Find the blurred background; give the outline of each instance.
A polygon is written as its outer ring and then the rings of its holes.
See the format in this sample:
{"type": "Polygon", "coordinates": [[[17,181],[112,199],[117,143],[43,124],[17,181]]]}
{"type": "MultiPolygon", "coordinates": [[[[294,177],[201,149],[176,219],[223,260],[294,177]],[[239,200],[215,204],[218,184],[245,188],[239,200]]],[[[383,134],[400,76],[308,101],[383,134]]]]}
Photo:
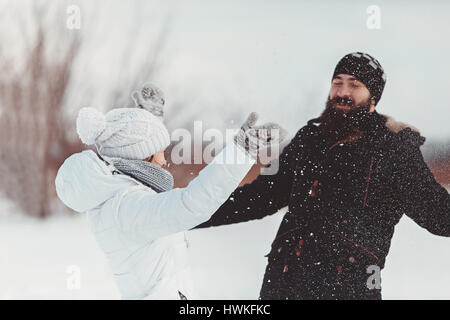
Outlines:
{"type": "MultiPolygon", "coordinates": [[[[272,121],[281,123],[290,133],[290,138],[310,119],[319,115],[324,107],[333,70],[338,60],[349,52],[364,51],[377,58],[386,71],[387,84],[376,110],[418,127],[427,139],[422,151],[437,180],[449,189],[450,185],[449,64],[450,3],[443,1],[245,1],[172,0],[168,1],[130,0],[62,1],[0,0],[0,299],[118,299],[119,295],[102,252],[97,248],[84,214],[71,213],[56,198],[54,179],[58,168],[67,156],[84,149],[75,132],[75,118],[80,107],[91,106],[107,112],[110,108],[131,106],[130,92],[147,81],[157,84],[166,94],[165,120],[170,132],[181,127],[192,132],[195,120],[202,120],[203,129],[237,128],[251,111],[259,111],[261,122],[272,121]],[[79,286],[67,285],[73,275],[74,265],[79,272],[79,286]]],[[[200,299],[257,299],[269,249],[284,211],[267,218],[244,224],[190,232],[192,265],[200,299]]],[[[450,239],[432,236],[405,216],[397,226],[390,253],[383,271],[383,298],[388,299],[450,298],[450,239]]],[[[205,164],[171,166],[177,186],[185,186],[205,164]]],[[[256,166],[244,181],[250,182],[260,172],[256,166]]]]}

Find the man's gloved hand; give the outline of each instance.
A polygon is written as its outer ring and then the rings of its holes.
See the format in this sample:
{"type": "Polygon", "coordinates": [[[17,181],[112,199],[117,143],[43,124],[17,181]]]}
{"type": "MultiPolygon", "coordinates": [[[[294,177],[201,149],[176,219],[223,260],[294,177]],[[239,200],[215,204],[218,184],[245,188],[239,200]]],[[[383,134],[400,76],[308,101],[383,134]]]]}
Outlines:
{"type": "Polygon", "coordinates": [[[255,112],[252,112],[248,117],[246,121],[242,126],[237,134],[234,138],[236,144],[247,152],[255,159],[257,159],[258,154],[261,149],[272,147],[281,143],[287,137],[287,131],[279,125],[275,123],[266,123],[260,126],[255,126],[259,115],[255,112]]]}

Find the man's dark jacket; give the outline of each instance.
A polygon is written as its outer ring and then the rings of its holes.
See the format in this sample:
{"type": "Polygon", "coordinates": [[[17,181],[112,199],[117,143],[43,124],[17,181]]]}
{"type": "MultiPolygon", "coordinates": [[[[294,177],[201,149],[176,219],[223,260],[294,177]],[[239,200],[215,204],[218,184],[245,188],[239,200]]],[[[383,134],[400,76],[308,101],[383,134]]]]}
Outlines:
{"type": "Polygon", "coordinates": [[[237,189],[213,216],[199,228],[237,223],[262,218],[288,205],[288,210],[283,219],[271,249],[260,294],[260,299],[381,299],[379,272],[384,266],[396,224],[404,214],[435,235],[450,236],[450,197],[447,191],[436,182],[419,149],[426,139],[406,125],[374,112],[369,127],[358,140],[329,144],[324,137],[316,119],[309,121],[285,148],[280,156],[278,173],[274,175],[261,175],[253,182],[237,189]]]}

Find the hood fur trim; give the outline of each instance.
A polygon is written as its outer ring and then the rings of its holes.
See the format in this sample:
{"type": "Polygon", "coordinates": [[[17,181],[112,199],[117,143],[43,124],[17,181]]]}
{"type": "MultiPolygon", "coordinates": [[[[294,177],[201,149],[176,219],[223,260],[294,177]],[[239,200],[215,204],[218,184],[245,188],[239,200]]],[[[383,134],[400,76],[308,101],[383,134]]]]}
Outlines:
{"type": "Polygon", "coordinates": [[[401,122],[396,120],[392,117],[384,114],[382,114],[386,119],[386,127],[391,131],[395,133],[397,133],[404,129],[409,128],[413,131],[414,131],[420,134],[420,131],[415,127],[409,124],[401,122]]]}

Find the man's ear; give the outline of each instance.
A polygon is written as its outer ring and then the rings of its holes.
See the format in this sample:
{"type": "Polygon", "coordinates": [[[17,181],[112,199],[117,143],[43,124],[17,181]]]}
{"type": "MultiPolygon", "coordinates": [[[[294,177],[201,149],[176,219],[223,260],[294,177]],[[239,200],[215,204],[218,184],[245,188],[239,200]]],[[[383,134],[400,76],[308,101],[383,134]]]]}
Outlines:
{"type": "Polygon", "coordinates": [[[375,99],[372,98],[371,101],[369,111],[371,113],[375,111],[375,99]]]}

